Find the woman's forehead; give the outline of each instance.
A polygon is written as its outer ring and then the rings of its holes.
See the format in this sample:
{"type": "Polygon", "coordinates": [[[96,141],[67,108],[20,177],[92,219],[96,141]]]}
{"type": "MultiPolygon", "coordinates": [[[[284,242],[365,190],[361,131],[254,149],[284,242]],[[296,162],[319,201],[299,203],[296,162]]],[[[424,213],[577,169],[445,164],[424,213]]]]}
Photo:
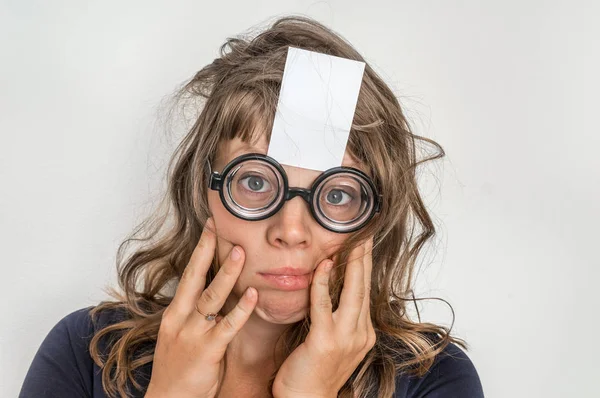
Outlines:
{"type": "MultiPolygon", "coordinates": [[[[222,142],[220,149],[218,165],[223,166],[235,158],[245,153],[256,153],[267,154],[268,150],[268,143],[262,134],[258,141],[254,143],[244,142],[238,137],[222,142]]],[[[343,157],[342,166],[353,167],[364,171],[359,162],[346,150],[343,157]]]]}

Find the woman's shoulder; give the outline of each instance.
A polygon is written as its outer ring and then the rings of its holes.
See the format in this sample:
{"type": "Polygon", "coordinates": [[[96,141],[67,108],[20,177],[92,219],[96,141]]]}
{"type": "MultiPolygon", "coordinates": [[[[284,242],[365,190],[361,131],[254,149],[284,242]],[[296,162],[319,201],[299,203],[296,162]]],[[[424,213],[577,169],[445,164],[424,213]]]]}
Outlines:
{"type": "Polygon", "coordinates": [[[121,308],[105,308],[97,312],[92,317],[92,311],[98,307],[93,305],[73,310],[62,317],[53,327],[50,331],[46,339],[50,338],[59,341],[70,342],[74,348],[85,346],[87,348],[92,338],[100,329],[127,319],[126,311],[121,308]]]}
{"type": "Polygon", "coordinates": [[[68,396],[99,396],[94,394],[98,387],[97,367],[90,354],[89,347],[91,340],[99,329],[122,320],[125,315],[123,311],[114,309],[100,311],[93,319],[90,312],[96,306],[88,306],[71,311],[58,320],[47,334],[40,345],[32,361],[23,383],[19,397],[68,396]]]}
{"type": "Polygon", "coordinates": [[[482,385],[474,363],[466,353],[457,345],[451,342],[435,357],[434,362],[425,375],[420,377],[403,374],[398,375],[396,381],[396,392],[394,396],[398,398],[405,398],[426,396],[430,398],[462,397],[467,398],[484,398],[482,385]]]}

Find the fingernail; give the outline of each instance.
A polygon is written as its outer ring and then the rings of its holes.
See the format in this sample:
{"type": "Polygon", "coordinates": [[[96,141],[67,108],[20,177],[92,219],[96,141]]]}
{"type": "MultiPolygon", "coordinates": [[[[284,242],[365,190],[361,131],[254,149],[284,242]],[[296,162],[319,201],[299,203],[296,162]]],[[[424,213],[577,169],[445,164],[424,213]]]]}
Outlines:
{"type": "Polygon", "coordinates": [[[329,272],[332,268],[333,266],[333,262],[330,261],[325,267],[325,272],[329,272]]]}
{"type": "Polygon", "coordinates": [[[241,253],[237,246],[233,248],[230,255],[230,258],[234,261],[238,260],[241,256],[241,253]]]}
{"type": "Polygon", "coordinates": [[[254,297],[255,293],[255,289],[251,287],[249,287],[246,292],[246,296],[250,298],[254,297]]]}

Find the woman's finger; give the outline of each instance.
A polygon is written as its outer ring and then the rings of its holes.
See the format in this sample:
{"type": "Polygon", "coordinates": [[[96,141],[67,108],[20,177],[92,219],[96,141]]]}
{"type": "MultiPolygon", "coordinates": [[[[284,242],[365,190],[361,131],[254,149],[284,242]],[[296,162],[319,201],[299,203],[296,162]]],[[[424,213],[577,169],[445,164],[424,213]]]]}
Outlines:
{"type": "Polygon", "coordinates": [[[233,309],[224,316],[220,320],[208,333],[212,335],[213,349],[219,354],[223,356],[228,345],[248,320],[255,308],[258,300],[258,293],[256,289],[248,287],[241,298],[233,309]]]}
{"type": "Polygon", "coordinates": [[[205,285],[207,272],[212,262],[216,245],[216,236],[214,230],[214,221],[210,217],[206,223],[200,238],[183,273],[178,285],[176,292],[169,306],[169,312],[173,312],[181,321],[184,321],[192,311],[195,311],[194,307],[199,294],[203,291],[205,285]]]}
{"type": "MultiPolygon", "coordinates": [[[[204,313],[218,313],[224,305],[226,300],[230,295],[233,288],[243,268],[245,259],[244,254],[244,250],[239,246],[234,246],[226,259],[214,278],[197,299],[197,308],[204,313]]],[[[205,317],[197,311],[192,311],[190,318],[192,324],[191,328],[206,328],[205,317]],[[198,322],[198,320],[203,320],[203,322],[198,322]]]]}
{"type": "Polygon", "coordinates": [[[340,304],[336,312],[339,317],[343,327],[347,330],[355,330],[357,326],[364,299],[365,292],[364,277],[365,272],[364,267],[364,262],[365,250],[364,244],[359,244],[352,252],[350,256],[351,258],[347,265],[342,292],[340,298],[340,304]]]}
{"type": "Polygon", "coordinates": [[[370,322],[370,293],[371,289],[372,269],[372,257],[373,239],[372,237],[367,240],[365,244],[364,273],[365,297],[363,301],[363,305],[361,311],[359,323],[359,326],[363,328],[363,330],[367,330],[370,322]]]}
{"type": "Polygon", "coordinates": [[[316,327],[324,327],[327,331],[331,329],[333,321],[332,316],[332,304],[329,289],[329,282],[331,270],[333,262],[328,259],[321,262],[317,268],[313,277],[311,286],[310,309],[310,315],[312,324],[316,327]]]}

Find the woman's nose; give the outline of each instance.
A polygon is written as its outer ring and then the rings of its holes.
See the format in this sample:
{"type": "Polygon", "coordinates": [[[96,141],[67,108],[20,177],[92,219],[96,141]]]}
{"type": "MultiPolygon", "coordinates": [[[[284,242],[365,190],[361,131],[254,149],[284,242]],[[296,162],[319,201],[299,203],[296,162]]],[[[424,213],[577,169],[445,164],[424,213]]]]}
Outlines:
{"type": "Polygon", "coordinates": [[[283,247],[308,246],[311,240],[310,225],[312,221],[312,217],[309,206],[302,197],[298,196],[285,202],[281,209],[271,217],[272,221],[272,225],[269,229],[269,239],[273,245],[283,247]]]}

